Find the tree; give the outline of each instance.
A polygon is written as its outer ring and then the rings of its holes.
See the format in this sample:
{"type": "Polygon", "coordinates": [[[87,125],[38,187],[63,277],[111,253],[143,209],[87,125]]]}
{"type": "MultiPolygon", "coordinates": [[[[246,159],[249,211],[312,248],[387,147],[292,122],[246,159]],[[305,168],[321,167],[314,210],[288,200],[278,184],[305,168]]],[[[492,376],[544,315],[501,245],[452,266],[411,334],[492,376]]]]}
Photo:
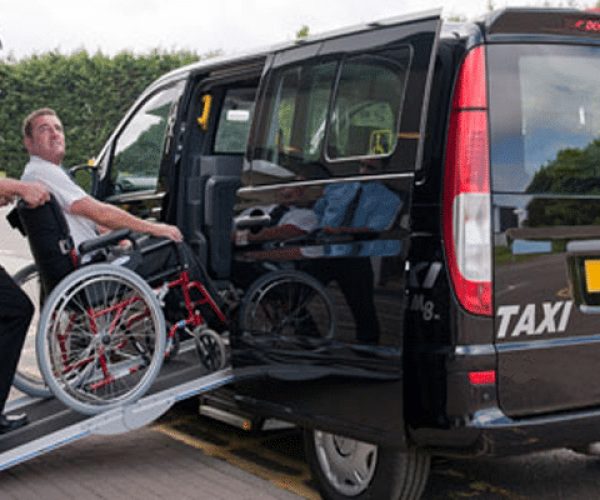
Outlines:
{"type": "Polygon", "coordinates": [[[297,40],[301,39],[306,38],[309,36],[309,28],[307,25],[303,25],[296,33],[296,38],[297,40]]]}
{"type": "Polygon", "coordinates": [[[96,155],[127,110],[146,86],[161,75],[173,69],[198,60],[200,56],[191,52],[180,52],[168,53],[157,50],[145,55],[138,56],[125,52],[112,57],[98,53],[91,55],[82,50],[68,55],[52,52],[34,56],[18,61],[0,59],[0,166],[9,176],[19,177],[28,158],[22,145],[20,125],[23,119],[32,110],[43,107],[50,107],[56,110],[64,123],[67,143],[67,155],[64,162],[65,166],[79,164],[96,155]]]}
{"type": "MultiPolygon", "coordinates": [[[[600,138],[591,142],[585,148],[569,148],[559,151],[555,159],[550,162],[536,173],[526,191],[528,193],[540,193],[570,195],[600,195],[600,138]]],[[[583,205],[577,200],[564,199],[550,200],[534,199],[527,207],[528,215],[527,226],[532,227],[559,225],[595,224],[600,223],[600,215],[597,204],[591,203],[583,205]]]]}

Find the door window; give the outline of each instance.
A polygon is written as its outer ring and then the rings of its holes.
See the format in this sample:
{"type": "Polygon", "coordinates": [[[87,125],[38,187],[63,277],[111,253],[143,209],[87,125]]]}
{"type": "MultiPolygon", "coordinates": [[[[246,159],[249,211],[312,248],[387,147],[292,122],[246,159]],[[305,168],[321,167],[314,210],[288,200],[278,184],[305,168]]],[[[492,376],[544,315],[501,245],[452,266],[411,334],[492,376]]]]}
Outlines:
{"type": "Polygon", "coordinates": [[[398,120],[406,73],[406,65],[399,65],[396,59],[382,56],[364,56],[349,60],[342,69],[330,123],[327,155],[330,160],[337,160],[358,157],[388,156],[392,153],[396,146],[398,120]]]}
{"type": "Polygon", "coordinates": [[[277,177],[292,178],[297,175],[307,177],[309,168],[316,166],[320,159],[325,129],[327,112],[332,89],[335,79],[337,62],[328,62],[323,64],[300,66],[286,69],[276,78],[270,87],[267,99],[270,105],[270,116],[267,123],[262,146],[259,151],[259,156],[266,161],[254,165],[277,177]]]}
{"type": "Polygon", "coordinates": [[[144,190],[156,190],[157,186],[159,171],[170,128],[175,117],[176,105],[185,85],[183,81],[175,85],[158,91],[143,103],[120,133],[114,147],[114,154],[111,167],[111,175],[115,194],[144,190]]]}
{"type": "Polygon", "coordinates": [[[314,179],[363,173],[375,165],[370,161],[388,158],[394,153],[397,141],[400,115],[410,60],[410,51],[406,46],[345,59],[287,67],[273,74],[265,95],[266,119],[259,127],[258,140],[253,153],[252,172],[272,177],[272,181],[284,179],[314,179]]]}

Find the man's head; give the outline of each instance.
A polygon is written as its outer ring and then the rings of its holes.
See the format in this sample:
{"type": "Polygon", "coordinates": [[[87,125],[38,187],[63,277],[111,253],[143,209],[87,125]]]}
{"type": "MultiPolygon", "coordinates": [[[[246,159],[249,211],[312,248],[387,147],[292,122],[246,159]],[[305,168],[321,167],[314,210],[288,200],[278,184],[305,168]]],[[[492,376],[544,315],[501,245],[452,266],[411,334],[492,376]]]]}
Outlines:
{"type": "Polygon", "coordinates": [[[57,165],[61,164],[65,154],[65,142],[62,124],[55,111],[49,108],[43,108],[30,113],[25,119],[23,123],[23,138],[25,147],[30,155],[34,155],[57,165]]]}

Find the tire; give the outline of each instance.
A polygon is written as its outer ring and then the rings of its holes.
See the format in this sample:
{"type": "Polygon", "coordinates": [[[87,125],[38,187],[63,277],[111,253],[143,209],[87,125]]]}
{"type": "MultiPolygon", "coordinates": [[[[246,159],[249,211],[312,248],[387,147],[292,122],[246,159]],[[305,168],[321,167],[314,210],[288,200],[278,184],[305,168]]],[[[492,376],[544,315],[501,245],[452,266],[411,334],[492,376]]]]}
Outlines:
{"type": "Polygon", "coordinates": [[[426,485],[430,467],[430,458],[428,454],[415,449],[401,450],[393,448],[385,448],[375,445],[312,429],[304,429],[305,454],[313,477],[323,498],[327,500],[364,500],[368,499],[379,500],[410,500],[420,498],[426,485]]]}
{"type": "Polygon", "coordinates": [[[327,292],[318,280],[304,272],[279,270],[267,273],[252,284],[243,298],[239,313],[239,321],[240,335],[251,344],[275,347],[288,347],[296,345],[317,347],[334,337],[336,326],[334,308],[327,292]]]}
{"type": "Polygon", "coordinates": [[[80,269],[66,277],[51,293],[42,310],[36,343],[39,366],[48,385],[57,398],[70,408],[85,414],[94,414],[136,401],[150,388],[160,370],[164,356],[166,332],[164,318],[155,294],[142,278],[129,269],[109,264],[94,264],[80,269]]]}
{"type": "Polygon", "coordinates": [[[39,368],[36,353],[36,345],[35,340],[38,327],[40,310],[43,301],[42,288],[36,264],[30,264],[17,272],[13,277],[15,281],[27,295],[34,305],[34,313],[25,340],[18,366],[13,381],[13,385],[22,392],[30,396],[38,398],[47,398],[52,396],[52,392],[44,381],[43,376],[39,368]]]}

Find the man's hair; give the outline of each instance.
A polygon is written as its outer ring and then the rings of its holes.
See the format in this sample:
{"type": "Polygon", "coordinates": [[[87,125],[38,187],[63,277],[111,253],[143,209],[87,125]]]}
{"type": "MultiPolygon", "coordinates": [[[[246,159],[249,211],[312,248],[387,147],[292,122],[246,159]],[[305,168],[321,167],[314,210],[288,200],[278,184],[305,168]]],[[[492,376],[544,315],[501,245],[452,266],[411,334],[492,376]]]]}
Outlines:
{"type": "Polygon", "coordinates": [[[53,109],[49,108],[41,108],[32,112],[24,119],[22,128],[22,132],[24,137],[32,137],[32,124],[34,120],[38,117],[48,115],[59,117],[53,109]]]}

